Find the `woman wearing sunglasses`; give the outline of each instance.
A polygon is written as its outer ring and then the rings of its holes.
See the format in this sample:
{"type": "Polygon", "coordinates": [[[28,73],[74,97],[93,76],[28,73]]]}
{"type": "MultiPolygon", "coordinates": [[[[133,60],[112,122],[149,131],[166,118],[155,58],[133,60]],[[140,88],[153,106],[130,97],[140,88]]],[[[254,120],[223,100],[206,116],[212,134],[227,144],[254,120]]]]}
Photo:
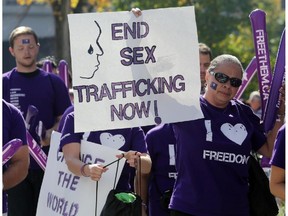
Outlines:
{"type": "MultiPolygon", "coordinates": [[[[250,107],[237,100],[233,99],[238,89],[242,82],[243,70],[241,63],[235,56],[225,54],[217,57],[212,61],[207,71],[206,76],[207,89],[204,95],[200,97],[200,103],[204,118],[191,121],[181,122],[173,124],[177,147],[176,166],[178,174],[174,187],[172,198],[169,206],[172,216],[188,215],[201,216],[249,216],[248,187],[248,167],[247,162],[252,149],[267,157],[271,157],[274,141],[278,130],[284,122],[283,116],[276,122],[274,127],[270,133],[266,136],[260,124],[260,120],[253,112],[250,107]]],[[[284,99],[282,99],[278,114],[284,114],[284,99]]]]}

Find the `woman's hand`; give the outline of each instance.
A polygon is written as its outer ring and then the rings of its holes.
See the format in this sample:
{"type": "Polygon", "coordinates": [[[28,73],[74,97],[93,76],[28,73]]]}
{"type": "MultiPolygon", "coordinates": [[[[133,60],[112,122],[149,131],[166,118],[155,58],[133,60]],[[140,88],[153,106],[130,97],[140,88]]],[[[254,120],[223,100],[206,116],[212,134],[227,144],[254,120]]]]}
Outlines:
{"type": "Polygon", "coordinates": [[[120,158],[125,157],[127,164],[128,162],[131,167],[136,167],[137,165],[137,160],[142,154],[140,152],[134,151],[129,151],[124,153],[123,153],[119,155],[116,155],[117,158],[120,158]]]}
{"type": "Polygon", "coordinates": [[[142,11],[138,8],[133,8],[132,7],[131,12],[133,12],[136,17],[138,17],[142,15],[142,11]]]}
{"type": "Polygon", "coordinates": [[[97,164],[90,164],[86,166],[87,168],[87,173],[85,168],[84,172],[89,175],[91,179],[95,181],[99,181],[101,178],[103,173],[107,171],[108,169],[109,168],[104,168],[103,165],[97,164]]]}

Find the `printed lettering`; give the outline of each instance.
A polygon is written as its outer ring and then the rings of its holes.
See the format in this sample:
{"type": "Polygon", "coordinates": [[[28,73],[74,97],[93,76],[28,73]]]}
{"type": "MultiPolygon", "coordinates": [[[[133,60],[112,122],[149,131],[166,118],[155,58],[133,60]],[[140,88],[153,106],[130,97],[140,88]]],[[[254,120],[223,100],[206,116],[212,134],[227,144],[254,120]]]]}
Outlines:
{"type": "Polygon", "coordinates": [[[269,61],[268,57],[267,48],[265,44],[265,33],[263,29],[260,29],[255,32],[256,34],[256,42],[258,58],[259,62],[258,62],[260,70],[259,72],[261,77],[261,90],[263,98],[264,101],[268,100],[269,95],[270,77],[271,75],[269,71],[269,61]]]}
{"type": "Polygon", "coordinates": [[[89,85],[74,86],[73,89],[76,90],[75,94],[78,94],[78,103],[89,102],[96,102],[101,101],[105,98],[108,100],[114,100],[119,97],[126,98],[129,94],[133,97],[142,97],[146,95],[157,94],[161,94],[168,93],[185,91],[186,86],[185,85],[185,78],[181,75],[176,75],[174,76],[169,76],[167,80],[165,77],[156,77],[152,79],[141,79],[137,81],[134,80],[130,81],[116,82],[112,82],[109,86],[107,82],[101,85],[103,86],[89,85]]]}
{"type": "Polygon", "coordinates": [[[222,162],[231,163],[243,164],[247,164],[248,160],[250,156],[240,154],[236,154],[227,152],[223,152],[207,150],[204,150],[203,153],[203,159],[208,160],[218,161],[222,162]]]}
{"type": "Polygon", "coordinates": [[[128,23],[115,23],[111,24],[112,41],[113,40],[127,40],[129,35],[134,39],[138,39],[145,38],[149,33],[149,25],[145,22],[133,22],[131,27],[128,23]]]}
{"type": "Polygon", "coordinates": [[[79,204],[77,203],[71,202],[73,203],[68,203],[68,201],[63,197],[61,197],[61,198],[49,192],[48,191],[47,202],[47,207],[53,210],[54,212],[64,216],[75,216],[78,214],[79,208],[79,204]]]}
{"type": "Polygon", "coordinates": [[[170,144],[168,145],[169,151],[169,165],[175,166],[176,162],[175,164],[175,145],[174,144],[170,144]]]}
{"type": "Polygon", "coordinates": [[[124,48],[120,51],[120,55],[123,59],[122,61],[121,59],[121,64],[125,66],[129,66],[133,64],[137,65],[138,64],[148,64],[150,61],[151,59],[151,63],[156,63],[156,59],[154,55],[154,52],[156,48],[155,44],[154,46],[151,47],[151,49],[148,47],[134,47],[133,49],[129,47],[124,48]],[[144,56],[146,57],[144,62],[144,56]],[[143,53],[144,52],[145,54],[145,55],[143,53]],[[144,51],[145,50],[145,52],[144,51]]]}
{"type": "Polygon", "coordinates": [[[64,171],[59,171],[58,184],[59,185],[62,187],[64,187],[74,191],[76,190],[76,186],[79,182],[80,177],[78,176],[76,176],[72,174],[63,172],[64,171]]]}

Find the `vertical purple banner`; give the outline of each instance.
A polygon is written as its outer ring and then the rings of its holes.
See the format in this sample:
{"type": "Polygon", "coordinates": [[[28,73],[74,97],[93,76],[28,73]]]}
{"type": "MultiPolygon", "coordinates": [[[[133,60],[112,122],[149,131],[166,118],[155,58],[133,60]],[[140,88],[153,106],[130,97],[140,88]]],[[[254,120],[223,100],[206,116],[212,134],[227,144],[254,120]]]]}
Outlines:
{"type": "Polygon", "coordinates": [[[18,139],[14,139],[10,141],[3,146],[2,151],[2,166],[8,162],[13,156],[22,145],[22,140],[18,139]]]}
{"type": "Polygon", "coordinates": [[[235,96],[236,99],[240,99],[243,93],[250,82],[254,76],[257,70],[257,64],[256,57],[254,56],[247,67],[245,71],[243,79],[242,84],[239,88],[235,96]]]}
{"type": "Polygon", "coordinates": [[[53,71],[52,66],[52,62],[49,60],[45,60],[43,64],[42,69],[47,72],[52,72],[53,71]]]}
{"type": "Polygon", "coordinates": [[[47,162],[47,155],[45,153],[38,144],[33,138],[29,132],[27,130],[26,136],[27,134],[27,141],[29,149],[29,151],[31,155],[42,169],[45,171],[46,166],[47,162]]]}
{"type": "Polygon", "coordinates": [[[270,93],[267,104],[266,110],[264,114],[263,125],[264,123],[264,130],[267,132],[271,130],[272,129],[277,116],[277,111],[279,107],[279,90],[281,87],[284,79],[285,69],[285,30],[284,28],[279,45],[278,50],[275,66],[273,76],[273,78],[271,86],[270,93]]]}
{"type": "Polygon", "coordinates": [[[46,165],[47,161],[47,156],[45,153],[31,135],[29,131],[32,124],[32,127],[35,123],[36,125],[35,118],[38,114],[38,110],[35,106],[31,105],[29,105],[27,111],[26,117],[25,119],[27,130],[26,134],[29,151],[30,154],[35,160],[42,169],[45,170],[46,165]]]}
{"type": "Polygon", "coordinates": [[[272,76],[270,62],[270,58],[268,44],[268,38],[266,30],[266,13],[259,9],[255,9],[257,10],[252,11],[249,16],[251,22],[254,42],[254,46],[256,55],[257,63],[258,78],[259,82],[259,88],[261,96],[262,104],[262,115],[261,119],[263,120],[264,115],[269,95],[270,85],[271,87],[272,76]]]}
{"type": "Polygon", "coordinates": [[[58,67],[59,75],[64,82],[67,88],[69,88],[68,83],[68,74],[69,76],[68,68],[68,64],[65,60],[61,60],[58,65],[58,67]]]}

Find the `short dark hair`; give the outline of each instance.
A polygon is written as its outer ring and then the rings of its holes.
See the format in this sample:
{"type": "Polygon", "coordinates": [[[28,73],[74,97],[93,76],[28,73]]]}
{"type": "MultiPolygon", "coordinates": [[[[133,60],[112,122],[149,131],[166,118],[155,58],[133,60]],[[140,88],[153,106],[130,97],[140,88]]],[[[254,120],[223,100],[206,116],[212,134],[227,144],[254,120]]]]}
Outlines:
{"type": "Polygon", "coordinates": [[[205,55],[209,55],[210,59],[211,61],[212,59],[212,52],[209,46],[208,46],[204,43],[199,43],[199,53],[205,55]]]}
{"type": "Polygon", "coordinates": [[[16,28],[11,32],[11,33],[9,37],[9,43],[10,47],[14,48],[14,41],[18,36],[23,35],[33,35],[33,36],[35,40],[37,45],[40,45],[37,34],[32,30],[32,28],[25,26],[21,26],[16,28]]]}

